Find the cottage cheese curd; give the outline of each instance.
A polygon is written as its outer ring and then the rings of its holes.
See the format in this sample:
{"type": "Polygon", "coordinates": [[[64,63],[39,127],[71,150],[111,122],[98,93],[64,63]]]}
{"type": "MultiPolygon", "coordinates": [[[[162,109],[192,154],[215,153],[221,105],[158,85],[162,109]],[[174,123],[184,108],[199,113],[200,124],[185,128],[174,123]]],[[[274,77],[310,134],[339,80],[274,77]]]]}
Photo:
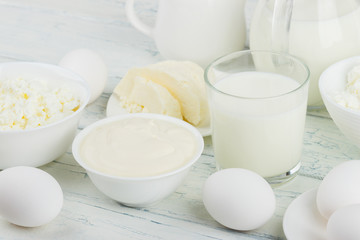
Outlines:
{"type": "Polygon", "coordinates": [[[348,72],[347,77],[347,82],[345,90],[340,92],[336,94],[334,98],[336,102],[345,107],[348,108],[356,110],[360,110],[360,66],[355,66],[352,70],[348,72]]]}
{"type": "Polygon", "coordinates": [[[80,106],[80,100],[70,88],[62,87],[52,89],[47,85],[46,81],[34,80],[28,80],[21,78],[14,79],[8,79],[0,81],[0,130],[24,130],[46,125],[61,119],[77,111],[80,106]]]}

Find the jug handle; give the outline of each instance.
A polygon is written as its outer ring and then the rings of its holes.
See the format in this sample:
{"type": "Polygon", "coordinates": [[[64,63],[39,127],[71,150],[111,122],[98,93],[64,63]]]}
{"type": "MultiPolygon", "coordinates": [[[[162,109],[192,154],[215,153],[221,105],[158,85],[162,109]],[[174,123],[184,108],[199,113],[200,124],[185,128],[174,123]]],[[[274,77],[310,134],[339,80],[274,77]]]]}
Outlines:
{"type": "Polygon", "coordinates": [[[141,21],[136,14],[134,8],[134,0],[127,0],[126,3],[125,7],[126,15],[132,25],[138,30],[148,36],[152,37],[152,35],[153,29],[148,26],[141,21]]]}
{"type": "Polygon", "coordinates": [[[272,50],[283,52],[288,52],[289,50],[289,35],[291,18],[292,14],[293,4],[293,0],[275,0],[274,13],[273,12],[272,27],[272,50]]]}

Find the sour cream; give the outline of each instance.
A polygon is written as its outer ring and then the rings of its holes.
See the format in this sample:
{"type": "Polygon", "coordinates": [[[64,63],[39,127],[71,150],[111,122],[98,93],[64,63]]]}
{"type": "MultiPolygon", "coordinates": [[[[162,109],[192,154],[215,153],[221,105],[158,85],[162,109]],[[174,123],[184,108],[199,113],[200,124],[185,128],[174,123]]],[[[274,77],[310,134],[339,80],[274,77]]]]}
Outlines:
{"type": "Polygon", "coordinates": [[[197,144],[193,134],[188,130],[174,123],[158,119],[135,118],[129,119],[122,119],[99,126],[91,131],[84,139],[80,146],[79,153],[84,162],[92,168],[103,173],[116,176],[129,177],[141,177],[154,176],[175,170],[189,162],[195,154],[197,144]]]}

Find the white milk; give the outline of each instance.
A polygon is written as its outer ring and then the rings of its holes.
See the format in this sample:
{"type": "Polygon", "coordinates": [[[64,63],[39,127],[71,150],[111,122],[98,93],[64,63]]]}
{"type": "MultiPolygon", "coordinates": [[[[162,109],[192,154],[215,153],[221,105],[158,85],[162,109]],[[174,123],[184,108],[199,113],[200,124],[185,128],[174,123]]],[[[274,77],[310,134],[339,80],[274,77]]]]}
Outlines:
{"type": "MultiPolygon", "coordinates": [[[[322,1],[310,0],[304,1],[294,1],[294,8],[292,20],[290,28],[289,45],[289,53],[298,57],[303,60],[309,66],[311,74],[310,78],[309,95],[308,105],[319,105],[321,101],[318,85],[318,79],[323,70],[331,64],[344,58],[360,54],[360,8],[358,3],[353,0],[338,1],[338,5],[331,7],[332,1],[326,7],[317,5],[322,1]]],[[[270,3],[268,5],[258,6],[253,17],[250,34],[250,48],[253,50],[271,50],[271,31],[272,13],[270,3]]]]}
{"type": "Polygon", "coordinates": [[[227,168],[236,167],[250,169],[265,177],[271,177],[280,175],[292,169],[299,163],[302,149],[304,127],[306,107],[306,96],[299,97],[297,93],[286,94],[276,98],[265,98],[289,92],[299,87],[299,83],[292,79],[277,74],[260,72],[244,72],[225,78],[214,86],[221,91],[235,96],[212,93],[212,122],[213,132],[212,136],[216,160],[220,168],[227,168]],[[251,97],[257,97],[261,99],[252,99],[240,98],[234,96],[251,97]]]}

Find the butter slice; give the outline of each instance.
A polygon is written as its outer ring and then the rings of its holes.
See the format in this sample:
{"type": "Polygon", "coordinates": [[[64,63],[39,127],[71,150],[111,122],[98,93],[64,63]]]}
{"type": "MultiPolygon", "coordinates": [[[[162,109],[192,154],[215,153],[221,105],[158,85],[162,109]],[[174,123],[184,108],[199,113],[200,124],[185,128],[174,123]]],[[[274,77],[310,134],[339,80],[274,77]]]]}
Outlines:
{"type": "MultiPolygon", "coordinates": [[[[183,119],[196,126],[207,124],[209,120],[209,113],[206,95],[205,85],[203,75],[204,73],[201,67],[194,63],[186,61],[163,61],[146,67],[130,69],[125,76],[116,87],[114,91],[121,99],[125,97],[130,101],[139,103],[138,96],[134,95],[144,95],[142,104],[146,104],[147,101],[152,101],[149,97],[146,88],[142,88],[142,90],[134,92],[134,83],[139,78],[144,79],[167,90],[169,94],[179,102],[181,114],[183,119]]],[[[169,101],[167,96],[163,101],[169,101]]],[[[169,108],[170,106],[163,104],[169,108]]],[[[150,108],[149,112],[153,112],[150,108]]]]}
{"type": "Polygon", "coordinates": [[[179,103],[164,87],[138,75],[136,69],[131,69],[127,74],[125,78],[121,81],[114,91],[118,96],[123,108],[127,109],[130,113],[141,112],[148,112],[162,114],[182,119],[182,116],[179,103]]]}
{"type": "Polygon", "coordinates": [[[152,80],[168,89],[178,100],[181,106],[182,114],[185,120],[196,126],[198,126],[208,122],[209,114],[204,77],[204,70],[198,65],[189,61],[179,61],[169,60],[147,66],[155,74],[163,73],[166,77],[154,77],[152,80]]]}

